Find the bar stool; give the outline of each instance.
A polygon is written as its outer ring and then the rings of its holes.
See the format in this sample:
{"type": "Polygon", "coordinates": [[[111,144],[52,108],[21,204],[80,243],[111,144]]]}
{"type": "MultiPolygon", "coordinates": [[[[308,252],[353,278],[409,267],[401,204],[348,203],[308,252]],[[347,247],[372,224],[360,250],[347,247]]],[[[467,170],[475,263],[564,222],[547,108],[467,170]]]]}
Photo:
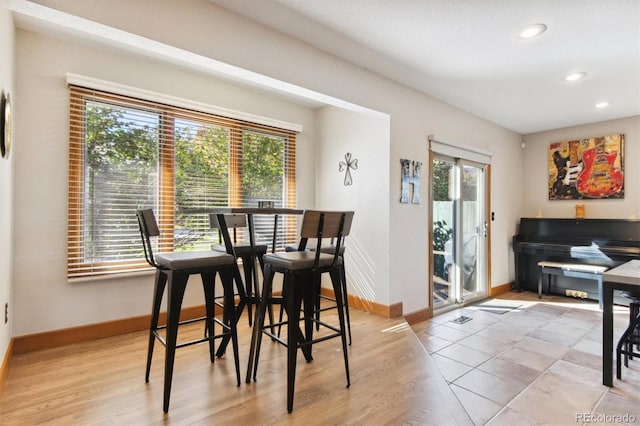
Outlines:
{"type": "Polygon", "coordinates": [[[148,384],[155,340],[158,339],[165,347],[164,391],[163,412],[168,412],[176,348],[204,342],[209,342],[210,358],[212,364],[215,359],[215,339],[230,336],[232,341],[237,382],[240,386],[240,375],[237,332],[234,317],[233,271],[235,263],[233,255],[212,251],[159,253],[154,255],[150,238],[161,235],[152,209],[136,211],[146,260],[156,270],[145,380],[148,384]],[[184,321],[179,320],[181,306],[189,276],[195,274],[201,275],[205,296],[206,313],[205,317],[184,321]],[[205,321],[204,338],[177,344],[178,326],[196,321],[205,321]],[[224,318],[222,322],[215,317],[215,274],[220,273],[225,301],[224,306],[224,318]],[[158,326],[161,303],[165,287],[167,287],[167,326],[158,326]],[[215,333],[215,324],[221,325],[222,330],[217,336],[215,333]],[[159,333],[160,329],[166,329],[165,339],[159,333]]]}
{"type": "MultiPolygon", "coordinates": [[[[344,245],[340,247],[339,255],[342,259],[339,266],[340,270],[340,275],[342,290],[344,301],[344,307],[346,318],[346,323],[350,346],[352,343],[352,339],[350,323],[349,301],[347,284],[346,280],[345,263],[344,255],[345,249],[344,245]]],[[[318,290],[318,297],[316,301],[316,317],[319,322],[320,318],[320,312],[332,309],[336,309],[338,305],[335,298],[327,295],[323,295],[320,287],[318,290]],[[321,300],[327,300],[334,303],[333,305],[323,308],[320,305],[321,300]]],[[[323,245],[320,252],[331,254],[335,251],[333,239],[329,245],[323,245]]],[[[297,251],[298,247],[296,246],[289,245],[285,247],[285,251],[297,251]]],[[[280,322],[282,322],[283,312],[281,309],[280,314],[280,322]]],[[[315,246],[306,250],[315,251],[315,246]]],[[[316,327],[320,327],[318,323],[316,327]]]]}
{"type": "MultiPolygon", "coordinates": [[[[242,260],[244,276],[246,284],[248,318],[249,326],[252,326],[252,306],[257,303],[256,299],[259,294],[258,283],[253,278],[254,256],[256,256],[262,270],[264,266],[263,257],[267,251],[267,245],[256,245],[252,248],[248,242],[238,242],[237,234],[239,229],[247,228],[247,218],[245,214],[225,214],[224,218],[227,229],[233,229],[233,250],[236,257],[242,260]]],[[[212,250],[220,252],[228,252],[222,240],[222,234],[218,220],[217,214],[210,214],[209,218],[211,228],[218,230],[218,245],[212,245],[212,250]]],[[[243,282],[238,269],[237,266],[234,270],[234,277],[238,286],[243,282]]]]}
{"type": "Polygon", "coordinates": [[[625,292],[621,295],[630,300],[629,307],[629,324],[618,342],[616,349],[616,370],[617,378],[621,380],[621,366],[622,362],[621,355],[624,355],[624,366],[628,368],[628,360],[633,358],[633,356],[640,356],[640,351],[634,351],[634,345],[636,346],[636,350],[640,349],[640,294],[625,292]]]}
{"type": "Polygon", "coordinates": [[[264,255],[264,279],[261,302],[257,311],[252,338],[247,375],[247,384],[251,379],[251,371],[256,380],[262,335],[267,334],[273,340],[287,347],[287,411],[292,412],[295,383],[297,349],[301,349],[308,363],[312,360],[312,345],[336,337],[341,337],[347,383],[349,388],[350,382],[340,270],[342,259],[340,252],[343,242],[343,238],[349,234],[354,212],[328,212],[307,210],[304,214],[298,251],[264,255]],[[338,327],[317,320],[315,308],[319,290],[318,285],[321,273],[329,273],[338,306],[338,327]],[[280,323],[264,326],[266,309],[273,304],[284,306],[287,316],[287,338],[286,342],[272,332],[272,326],[280,323]],[[282,297],[272,297],[273,276],[277,272],[284,274],[282,297]],[[334,250],[331,254],[323,252],[321,248],[323,238],[335,238],[334,250]],[[313,339],[313,323],[318,323],[329,330],[330,334],[313,339]],[[316,250],[312,252],[305,249],[309,238],[317,238],[316,250]],[[300,329],[301,312],[305,312],[303,317],[305,332],[300,329]]]}

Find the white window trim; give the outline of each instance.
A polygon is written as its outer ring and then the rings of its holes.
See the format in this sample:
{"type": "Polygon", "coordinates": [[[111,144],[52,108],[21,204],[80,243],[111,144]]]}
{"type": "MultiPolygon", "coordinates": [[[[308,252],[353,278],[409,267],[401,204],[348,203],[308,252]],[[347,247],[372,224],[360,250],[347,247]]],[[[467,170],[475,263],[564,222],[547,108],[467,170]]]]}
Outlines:
{"type": "Polygon", "coordinates": [[[476,147],[461,144],[437,141],[430,137],[429,140],[430,148],[433,152],[454,158],[460,158],[484,164],[491,164],[491,160],[493,153],[492,151],[476,147]]]}
{"type": "Polygon", "coordinates": [[[292,131],[300,133],[303,129],[303,125],[262,116],[211,105],[170,95],[113,82],[80,75],[72,73],[66,73],[66,80],[67,84],[133,97],[141,99],[199,111],[229,118],[241,120],[292,131]]]}

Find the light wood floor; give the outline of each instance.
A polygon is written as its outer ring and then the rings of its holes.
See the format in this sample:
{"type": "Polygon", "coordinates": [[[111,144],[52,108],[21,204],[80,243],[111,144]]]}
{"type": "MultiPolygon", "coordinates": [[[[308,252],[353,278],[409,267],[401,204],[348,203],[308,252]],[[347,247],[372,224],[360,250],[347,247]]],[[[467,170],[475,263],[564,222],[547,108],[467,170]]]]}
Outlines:
{"type": "MultiPolygon", "coordinates": [[[[25,425],[40,424],[104,425],[203,424],[309,424],[473,424],[411,328],[402,319],[392,320],[353,309],[352,314],[353,345],[349,348],[351,387],[347,389],[339,338],[314,345],[314,362],[307,363],[299,356],[293,413],[288,414],[286,408],[286,348],[264,339],[257,382],[245,385],[244,380],[251,331],[243,317],[240,330],[242,386],[236,387],[231,348],[225,356],[210,365],[206,344],[179,349],[177,353],[169,414],[162,413],[162,397],[164,352],[161,345],[156,345],[150,383],[144,383],[147,336],[145,331],[43,351],[14,356],[0,405],[0,423],[25,425]]],[[[183,329],[185,338],[201,334],[201,325],[191,325],[183,329]]],[[[327,311],[323,318],[335,315],[327,311]]]]}
{"type": "MultiPolygon", "coordinates": [[[[633,361],[624,369],[622,380],[614,379],[615,387],[609,389],[601,384],[601,315],[596,303],[550,295],[541,300],[533,293],[507,293],[496,299],[445,313],[411,327],[402,319],[388,320],[374,314],[352,309],[353,344],[349,349],[352,385],[347,390],[340,342],[337,338],[314,345],[314,361],[308,364],[299,356],[293,414],[286,411],[286,349],[264,339],[257,382],[236,386],[231,352],[211,365],[205,344],[178,349],[169,415],[162,412],[163,348],[157,344],[150,383],[144,384],[147,333],[139,332],[55,349],[14,356],[0,404],[0,424],[125,425],[227,425],[316,424],[439,425],[587,424],[606,420],[618,424],[639,424],[640,416],[640,363],[633,361]],[[458,323],[459,316],[469,320],[458,323]]],[[[242,376],[244,380],[251,331],[244,317],[240,324],[242,376]]],[[[615,336],[620,335],[628,320],[628,309],[616,306],[615,336]]],[[[199,337],[202,325],[191,325],[181,330],[183,339],[199,337]]],[[[325,312],[323,318],[335,321],[335,313],[325,312]]]]}

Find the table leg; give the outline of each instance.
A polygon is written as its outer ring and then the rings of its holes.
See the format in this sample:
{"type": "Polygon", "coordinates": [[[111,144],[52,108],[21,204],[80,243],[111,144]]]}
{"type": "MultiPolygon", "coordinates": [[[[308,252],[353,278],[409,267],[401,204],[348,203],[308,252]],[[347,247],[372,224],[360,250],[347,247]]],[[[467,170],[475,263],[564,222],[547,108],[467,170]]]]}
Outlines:
{"type": "Polygon", "coordinates": [[[613,288],[610,283],[603,281],[602,297],[603,309],[602,313],[603,317],[602,345],[603,349],[602,357],[603,363],[603,375],[602,377],[603,385],[611,387],[613,386],[613,310],[613,288]]]}
{"type": "Polygon", "coordinates": [[[276,251],[277,236],[278,222],[278,215],[274,215],[274,231],[272,239],[272,253],[275,253],[276,251]]]}

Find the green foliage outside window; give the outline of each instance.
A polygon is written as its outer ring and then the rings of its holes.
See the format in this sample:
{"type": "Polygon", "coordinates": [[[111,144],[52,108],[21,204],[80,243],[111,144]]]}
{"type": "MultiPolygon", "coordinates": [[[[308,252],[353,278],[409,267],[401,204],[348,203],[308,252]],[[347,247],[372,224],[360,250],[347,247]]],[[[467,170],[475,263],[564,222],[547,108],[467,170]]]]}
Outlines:
{"type": "Polygon", "coordinates": [[[204,209],[229,206],[230,176],[232,151],[239,155],[240,197],[247,204],[255,199],[274,200],[281,205],[284,193],[286,138],[256,131],[242,130],[242,147],[232,148],[229,128],[191,120],[163,117],[163,112],[88,100],[85,104],[85,142],[83,254],[86,262],[102,262],[138,258],[142,255],[135,210],[139,208],[159,208],[161,188],[173,187],[173,194],[163,194],[174,198],[175,220],[173,227],[175,250],[209,249],[212,242],[217,241],[209,227],[208,214],[185,214],[184,209],[204,209]],[[161,153],[168,148],[162,143],[163,133],[168,130],[173,134],[173,165],[164,164],[161,153]],[[165,168],[172,168],[175,183],[168,186],[161,182],[165,168]]]}

